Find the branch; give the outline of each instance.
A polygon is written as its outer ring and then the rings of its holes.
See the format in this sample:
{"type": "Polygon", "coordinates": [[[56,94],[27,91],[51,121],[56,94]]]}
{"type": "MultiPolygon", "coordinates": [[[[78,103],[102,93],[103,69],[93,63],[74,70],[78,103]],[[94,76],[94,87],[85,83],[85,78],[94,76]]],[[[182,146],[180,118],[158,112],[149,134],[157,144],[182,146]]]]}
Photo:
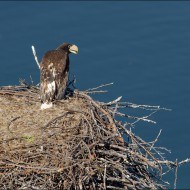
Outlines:
{"type": "Polygon", "coordinates": [[[122,98],[122,96],[121,96],[116,99],[107,103],[101,103],[101,105],[108,105],[117,104],[122,98]]]}
{"type": "Polygon", "coordinates": [[[175,175],[174,186],[174,190],[176,190],[177,183],[177,179],[178,169],[178,160],[176,158],[176,166],[175,175]]]}
{"type": "Polygon", "coordinates": [[[93,88],[88,88],[90,89],[85,90],[85,92],[96,90],[103,87],[111,85],[113,85],[113,81],[112,83],[104,84],[101,85],[93,88]]]}
{"type": "Polygon", "coordinates": [[[33,45],[31,46],[34,57],[35,60],[40,70],[40,64],[38,60],[34,46],[33,45]]]}

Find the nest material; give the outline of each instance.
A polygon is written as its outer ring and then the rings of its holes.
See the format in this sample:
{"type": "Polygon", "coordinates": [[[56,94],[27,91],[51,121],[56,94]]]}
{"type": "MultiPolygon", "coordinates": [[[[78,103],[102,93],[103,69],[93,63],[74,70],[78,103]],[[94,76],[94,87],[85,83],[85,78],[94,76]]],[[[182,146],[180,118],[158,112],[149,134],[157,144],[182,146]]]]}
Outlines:
{"type": "Polygon", "coordinates": [[[121,108],[135,108],[150,109],[154,112],[160,109],[159,107],[145,106],[119,102],[120,98],[108,103],[98,102],[92,99],[88,94],[97,91],[97,87],[86,91],[75,91],[64,100],[54,102],[54,106],[46,110],[40,110],[39,88],[35,86],[22,83],[20,86],[15,86],[1,87],[0,94],[0,130],[1,134],[0,139],[0,189],[33,189],[35,190],[72,189],[155,189],[164,188],[167,183],[162,181],[163,173],[176,166],[176,163],[168,161],[163,158],[159,148],[154,147],[155,141],[150,143],[146,142],[132,132],[131,128],[131,124],[117,121],[115,116],[118,115],[135,119],[136,122],[142,120],[152,122],[148,117],[139,118],[125,115],[118,111],[121,108]]]}

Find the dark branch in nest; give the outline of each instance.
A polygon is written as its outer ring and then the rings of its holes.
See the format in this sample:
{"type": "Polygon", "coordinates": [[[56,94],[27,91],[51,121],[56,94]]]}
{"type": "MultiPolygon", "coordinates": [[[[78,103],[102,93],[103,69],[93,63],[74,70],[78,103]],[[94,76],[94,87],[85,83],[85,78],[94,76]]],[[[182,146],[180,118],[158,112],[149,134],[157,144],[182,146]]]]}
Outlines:
{"type": "MultiPolygon", "coordinates": [[[[176,189],[178,166],[182,164],[190,161],[190,158],[180,162],[168,161],[162,156],[165,150],[164,148],[155,146],[161,132],[158,135],[153,142],[147,142],[134,134],[131,129],[130,126],[139,121],[155,123],[149,116],[162,109],[158,106],[140,105],[124,102],[120,102],[121,97],[107,103],[94,101],[88,94],[91,93],[101,92],[100,88],[108,85],[103,85],[84,91],[73,91],[72,94],[70,88],[66,100],[59,101],[55,101],[54,112],[56,112],[55,116],[49,119],[52,113],[51,110],[38,112],[36,116],[40,114],[45,117],[42,124],[36,126],[30,126],[30,132],[33,131],[33,136],[24,134],[28,126],[21,125],[22,133],[17,133],[19,120],[24,120],[24,117],[16,116],[9,120],[7,130],[1,137],[0,142],[0,189],[76,189],[164,189],[168,186],[168,182],[163,181],[163,175],[171,170],[175,170],[176,179],[174,185],[176,189]],[[119,111],[123,108],[124,109],[132,108],[149,110],[150,113],[146,116],[139,117],[126,115],[119,111]],[[115,115],[121,116],[133,120],[124,124],[116,119],[115,115]],[[9,127],[11,123],[11,133],[10,135],[9,127]]],[[[33,85],[29,85],[24,81],[18,86],[8,86],[0,88],[0,96],[5,98],[10,96],[22,99],[27,103],[36,101],[37,106],[40,107],[39,92],[39,88],[33,85]]],[[[33,113],[37,112],[38,108],[27,107],[26,109],[33,109],[33,113]]]]}

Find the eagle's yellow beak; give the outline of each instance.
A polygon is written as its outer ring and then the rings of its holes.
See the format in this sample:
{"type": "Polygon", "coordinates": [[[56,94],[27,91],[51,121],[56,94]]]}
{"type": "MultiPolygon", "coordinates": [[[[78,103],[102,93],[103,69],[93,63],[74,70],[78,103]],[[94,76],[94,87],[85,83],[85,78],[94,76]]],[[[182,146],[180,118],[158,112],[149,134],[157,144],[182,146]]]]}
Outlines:
{"type": "Polygon", "coordinates": [[[76,54],[78,53],[78,47],[75,45],[71,45],[69,49],[70,52],[76,54]]]}

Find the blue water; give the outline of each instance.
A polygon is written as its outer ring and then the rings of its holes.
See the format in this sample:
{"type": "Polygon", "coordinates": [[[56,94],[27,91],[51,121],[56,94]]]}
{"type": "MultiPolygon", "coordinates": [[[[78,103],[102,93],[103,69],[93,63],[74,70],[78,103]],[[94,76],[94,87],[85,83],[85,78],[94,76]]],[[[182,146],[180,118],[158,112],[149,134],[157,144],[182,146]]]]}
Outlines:
{"type": "MultiPolygon", "coordinates": [[[[143,138],[149,140],[153,140],[162,128],[162,133],[158,143],[159,146],[165,146],[172,151],[172,154],[166,154],[167,158],[173,160],[177,158],[180,160],[190,157],[190,119],[189,114],[190,100],[190,2],[169,2],[157,1],[131,2],[47,2],[0,2],[0,85],[18,84],[19,78],[25,79],[30,82],[30,74],[35,83],[39,83],[39,71],[32,54],[31,49],[31,45],[35,46],[40,61],[45,51],[55,48],[63,42],[69,42],[78,45],[80,53],[76,56],[71,54],[71,76],[75,74],[77,81],[76,85],[80,90],[97,86],[104,83],[114,82],[113,86],[105,88],[110,92],[94,97],[100,100],[109,101],[122,95],[123,101],[127,101],[142,104],[160,105],[164,107],[171,108],[172,112],[159,112],[151,118],[157,121],[157,125],[151,125],[140,123],[135,129],[137,134],[143,138]]],[[[177,188],[190,188],[190,163],[179,168],[178,182],[177,188]]],[[[165,177],[173,184],[174,177],[172,173],[171,175],[165,177]]]]}

